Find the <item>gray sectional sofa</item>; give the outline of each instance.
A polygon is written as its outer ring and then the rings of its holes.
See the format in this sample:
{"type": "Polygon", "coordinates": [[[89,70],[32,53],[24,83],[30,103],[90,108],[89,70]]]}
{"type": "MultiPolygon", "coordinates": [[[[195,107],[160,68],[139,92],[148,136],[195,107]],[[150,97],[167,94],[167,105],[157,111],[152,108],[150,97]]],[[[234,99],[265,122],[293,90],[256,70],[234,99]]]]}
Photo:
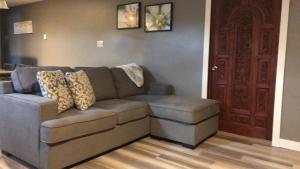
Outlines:
{"type": "Polygon", "coordinates": [[[66,167],[98,155],[136,140],[149,135],[156,137],[175,141],[189,147],[194,147],[210,136],[216,133],[218,128],[218,123],[219,103],[215,101],[176,96],[172,95],[172,87],[169,85],[165,85],[153,83],[147,83],[144,87],[138,88],[128,77],[122,69],[102,67],[95,68],[89,67],[80,67],[73,69],[66,67],[25,67],[21,68],[17,68],[12,75],[12,81],[0,82],[0,149],[6,153],[13,155],[37,168],[46,169],[57,169],[66,167]],[[96,96],[97,102],[94,106],[86,111],[80,111],[74,108],[67,111],[61,114],[57,114],[57,102],[40,96],[40,91],[38,83],[36,79],[36,73],[42,70],[61,70],[65,72],[69,71],[84,70],[88,75],[94,90],[96,96]]]}

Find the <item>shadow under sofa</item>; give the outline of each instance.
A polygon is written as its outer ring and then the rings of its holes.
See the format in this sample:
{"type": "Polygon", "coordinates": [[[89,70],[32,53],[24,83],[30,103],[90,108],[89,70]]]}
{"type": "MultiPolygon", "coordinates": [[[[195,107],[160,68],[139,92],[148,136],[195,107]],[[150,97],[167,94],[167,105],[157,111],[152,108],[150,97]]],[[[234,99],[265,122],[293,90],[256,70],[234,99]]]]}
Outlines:
{"type": "Polygon", "coordinates": [[[128,77],[122,69],[118,68],[96,67],[98,68],[86,67],[80,67],[73,69],[66,67],[25,67],[23,68],[17,68],[12,75],[12,81],[4,82],[0,82],[0,140],[0,149],[21,159],[37,168],[46,169],[57,169],[66,167],[95,156],[143,137],[149,135],[178,142],[189,147],[194,147],[207,138],[217,132],[218,122],[219,105],[217,101],[176,96],[172,95],[172,87],[169,85],[165,85],[153,83],[144,85],[145,87],[138,88],[128,77]],[[44,70],[61,70],[64,72],[82,70],[86,72],[90,80],[94,90],[97,102],[93,107],[85,111],[80,111],[74,108],[57,115],[57,102],[40,96],[40,90],[36,78],[36,72],[44,70]]]}

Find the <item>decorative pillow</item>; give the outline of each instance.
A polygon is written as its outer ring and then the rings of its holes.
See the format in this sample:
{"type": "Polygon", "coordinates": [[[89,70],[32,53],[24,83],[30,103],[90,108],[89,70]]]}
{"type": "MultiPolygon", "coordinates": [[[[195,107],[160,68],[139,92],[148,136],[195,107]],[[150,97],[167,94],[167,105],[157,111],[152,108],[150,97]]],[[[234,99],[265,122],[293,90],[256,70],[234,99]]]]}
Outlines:
{"type": "Polygon", "coordinates": [[[92,86],[86,73],[82,70],[81,70],[77,72],[67,72],[65,78],[66,76],[67,83],[71,91],[76,107],[81,110],[86,110],[90,107],[95,104],[96,100],[94,92],[92,86]]]}
{"type": "Polygon", "coordinates": [[[43,97],[46,97],[57,101],[58,105],[58,113],[61,113],[73,107],[74,106],[74,102],[69,88],[68,87],[64,78],[64,73],[60,70],[56,71],[41,71],[37,73],[37,79],[39,83],[43,97]]]}

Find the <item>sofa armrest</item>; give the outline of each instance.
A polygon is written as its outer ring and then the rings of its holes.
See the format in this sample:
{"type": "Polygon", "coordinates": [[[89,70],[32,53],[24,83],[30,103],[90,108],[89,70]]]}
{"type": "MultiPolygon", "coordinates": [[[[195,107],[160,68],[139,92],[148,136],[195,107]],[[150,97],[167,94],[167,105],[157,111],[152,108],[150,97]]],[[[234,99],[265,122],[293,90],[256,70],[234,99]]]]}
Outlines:
{"type": "Polygon", "coordinates": [[[48,120],[55,119],[57,115],[58,109],[57,103],[53,100],[38,96],[25,94],[7,94],[5,95],[0,95],[0,127],[1,149],[10,153],[24,160],[25,161],[38,166],[39,162],[39,154],[40,132],[40,127],[41,123],[48,120]]]}
{"type": "Polygon", "coordinates": [[[172,95],[173,93],[173,86],[171,85],[165,84],[155,83],[151,83],[149,86],[147,94],[152,95],[172,95]]]}
{"type": "Polygon", "coordinates": [[[0,94],[8,94],[13,93],[13,85],[11,81],[0,81],[0,94]]]}

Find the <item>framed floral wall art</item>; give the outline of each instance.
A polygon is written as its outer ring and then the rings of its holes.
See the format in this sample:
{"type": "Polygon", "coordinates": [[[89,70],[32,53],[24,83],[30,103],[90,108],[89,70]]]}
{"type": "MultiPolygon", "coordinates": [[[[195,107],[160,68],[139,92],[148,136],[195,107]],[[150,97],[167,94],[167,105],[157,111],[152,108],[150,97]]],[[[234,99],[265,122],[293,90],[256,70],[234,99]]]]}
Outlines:
{"type": "Polygon", "coordinates": [[[118,5],[117,10],[117,29],[136,29],[141,27],[140,14],[141,16],[141,3],[137,2],[138,3],[134,3],[118,5]]]}
{"type": "Polygon", "coordinates": [[[173,3],[162,3],[164,4],[147,5],[145,8],[145,32],[151,32],[168,31],[172,31],[173,3]]]}

